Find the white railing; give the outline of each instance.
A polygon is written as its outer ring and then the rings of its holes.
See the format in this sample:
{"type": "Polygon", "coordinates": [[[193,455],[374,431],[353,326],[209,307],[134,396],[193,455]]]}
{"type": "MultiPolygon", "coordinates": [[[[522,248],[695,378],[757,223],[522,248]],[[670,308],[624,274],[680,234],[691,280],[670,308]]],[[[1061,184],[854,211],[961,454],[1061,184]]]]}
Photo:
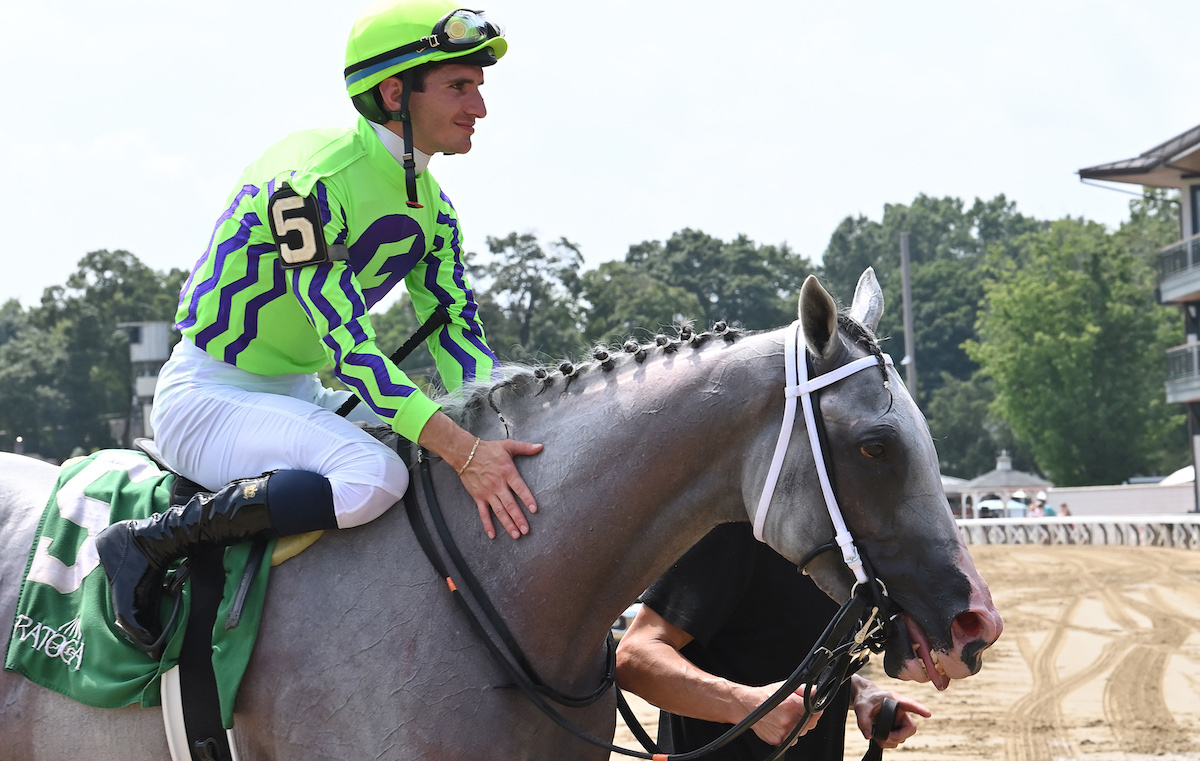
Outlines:
{"type": "Polygon", "coordinates": [[[1153,546],[1200,550],[1200,514],[1130,516],[1063,516],[1035,518],[961,519],[956,521],[967,545],[1007,544],[1078,545],[1088,544],[1097,545],[1153,546]]]}

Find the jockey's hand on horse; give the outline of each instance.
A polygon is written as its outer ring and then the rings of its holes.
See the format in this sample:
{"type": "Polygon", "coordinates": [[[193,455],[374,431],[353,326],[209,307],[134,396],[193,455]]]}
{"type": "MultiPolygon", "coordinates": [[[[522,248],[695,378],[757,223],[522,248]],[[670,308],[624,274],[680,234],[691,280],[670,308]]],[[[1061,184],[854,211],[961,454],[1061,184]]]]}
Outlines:
{"type": "Polygon", "coordinates": [[[425,425],[419,437],[419,444],[439,456],[458,471],[464,486],[476,503],[480,518],[489,538],[495,538],[496,532],[491,516],[494,512],[506,532],[515,539],[529,532],[529,524],[520,504],[534,514],[538,510],[532,494],[517,470],[513,458],[518,455],[535,455],[543,449],[541,444],[510,440],[482,440],[465,431],[441,412],[436,412],[425,425]]]}
{"type": "Polygon", "coordinates": [[[926,718],[931,716],[930,710],[918,702],[901,696],[897,693],[883,690],[872,682],[856,674],[852,678],[851,687],[853,707],[855,711],[858,726],[866,740],[871,738],[876,716],[885,698],[893,697],[898,703],[896,717],[892,730],[885,740],[879,744],[885,749],[896,748],[917,731],[916,723],[910,714],[915,713],[926,718]]]}

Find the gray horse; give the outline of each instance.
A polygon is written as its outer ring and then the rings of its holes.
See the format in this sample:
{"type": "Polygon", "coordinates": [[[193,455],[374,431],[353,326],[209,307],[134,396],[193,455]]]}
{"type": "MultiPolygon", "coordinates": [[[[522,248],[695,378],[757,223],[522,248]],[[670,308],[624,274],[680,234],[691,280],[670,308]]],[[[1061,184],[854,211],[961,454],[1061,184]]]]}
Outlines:
{"type": "MultiPolygon", "coordinates": [[[[606,667],[605,635],[622,608],[713,526],[753,518],[772,457],[784,412],[784,333],[783,329],[741,337],[703,334],[549,374],[521,374],[477,398],[470,428],[477,435],[545,442],[545,451],[520,463],[541,507],[527,538],[487,541],[475,511],[451,468],[434,462],[434,480],[452,533],[538,673],[560,691],[584,695],[599,685],[606,667]]],[[[333,532],[273,572],[259,642],[239,694],[235,734],[242,760],[409,759],[605,759],[609,753],[581,742],[539,713],[492,660],[422,553],[402,509],[394,509],[367,527],[333,532]]],[[[958,533],[941,486],[934,447],[924,420],[896,373],[879,364],[825,388],[821,404],[839,496],[849,529],[904,613],[884,661],[890,675],[944,686],[979,670],[982,651],[999,637],[1002,623],[958,533]]],[[[4,671],[0,676],[0,761],[87,758],[134,761],[168,758],[159,712],[139,709],[93,710],[4,671]]],[[[798,417],[763,534],[770,545],[795,563],[833,535],[802,419],[798,417]]],[[[802,288],[798,311],[817,375],[879,350],[872,337],[884,304],[873,272],[865,272],[847,318],[813,277],[802,288]]],[[[10,622],[33,531],[57,470],[27,457],[3,456],[0,470],[0,621],[10,622]]],[[[611,737],[616,723],[612,692],[588,708],[562,709],[565,716],[596,736],[611,737]]],[[[845,600],[854,579],[835,553],[818,556],[808,570],[832,597],[845,600]]]]}

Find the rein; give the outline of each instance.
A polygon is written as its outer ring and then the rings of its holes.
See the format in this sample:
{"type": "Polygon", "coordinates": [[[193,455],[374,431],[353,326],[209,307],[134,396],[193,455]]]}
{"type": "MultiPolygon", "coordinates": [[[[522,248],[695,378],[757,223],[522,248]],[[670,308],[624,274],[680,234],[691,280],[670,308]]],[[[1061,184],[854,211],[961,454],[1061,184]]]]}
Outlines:
{"type": "Polygon", "coordinates": [[[543,695],[564,706],[576,708],[589,706],[605,695],[615,681],[615,643],[610,632],[607,642],[607,662],[605,675],[600,685],[591,693],[577,696],[565,694],[551,687],[537,674],[477,579],[469,568],[446,524],[433,488],[430,461],[427,451],[417,448],[417,465],[430,516],[453,571],[444,564],[436,551],[412,489],[405,494],[406,511],[422,549],[440,575],[444,578],[456,601],[499,662],[508,667],[519,686],[527,683],[538,695],[543,695]],[[455,581],[455,575],[467,587],[495,636],[490,634],[455,581]]]}
{"type": "MultiPolygon", "coordinates": [[[[599,688],[585,696],[571,696],[554,689],[538,676],[463,558],[446,525],[433,488],[430,459],[426,451],[417,447],[417,463],[427,508],[451,567],[444,563],[434,544],[412,488],[405,495],[406,510],[421,547],[495,660],[530,701],[550,719],[581,740],[618,754],[655,761],[693,761],[724,747],[755,724],[803,684],[810,685],[804,696],[805,716],[766,761],[781,759],[813,714],[825,709],[843,684],[865,664],[871,652],[882,653],[894,618],[880,614],[890,603],[887,592],[853,542],[836,500],[829,466],[823,421],[819,416],[818,390],[883,361],[891,365],[890,357],[863,357],[809,381],[808,351],[800,362],[802,326],[796,321],[785,342],[786,379],[784,423],[754,521],[754,533],[759,542],[795,421],[796,397],[802,398],[807,429],[826,504],[835,529],[834,541],[817,548],[800,563],[798,571],[820,553],[840,546],[844,560],[857,579],[850,595],[806,657],[774,695],[713,742],[701,748],[679,754],[660,754],[636,720],[634,732],[649,752],[626,749],[596,737],[569,720],[547,703],[546,698],[567,707],[585,707],[597,701],[615,684],[615,644],[610,632],[607,641],[607,670],[599,688]],[[461,579],[475,602],[473,607],[454,579],[461,579]],[[478,606],[488,626],[474,608],[478,606]]],[[[632,717],[618,687],[616,696],[628,723],[632,717]]],[[[876,726],[884,737],[892,728],[876,726]]]]}

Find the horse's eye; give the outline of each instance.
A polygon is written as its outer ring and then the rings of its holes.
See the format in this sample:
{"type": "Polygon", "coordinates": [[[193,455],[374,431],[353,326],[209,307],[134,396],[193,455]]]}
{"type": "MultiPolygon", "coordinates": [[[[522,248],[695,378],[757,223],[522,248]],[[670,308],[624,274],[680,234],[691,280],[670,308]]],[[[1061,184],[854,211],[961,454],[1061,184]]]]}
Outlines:
{"type": "Polygon", "coordinates": [[[876,442],[872,442],[860,445],[859,449],[861,454],[870,459],[879,459],[884,457],[885,452],[883,444],[876,442]]]}

